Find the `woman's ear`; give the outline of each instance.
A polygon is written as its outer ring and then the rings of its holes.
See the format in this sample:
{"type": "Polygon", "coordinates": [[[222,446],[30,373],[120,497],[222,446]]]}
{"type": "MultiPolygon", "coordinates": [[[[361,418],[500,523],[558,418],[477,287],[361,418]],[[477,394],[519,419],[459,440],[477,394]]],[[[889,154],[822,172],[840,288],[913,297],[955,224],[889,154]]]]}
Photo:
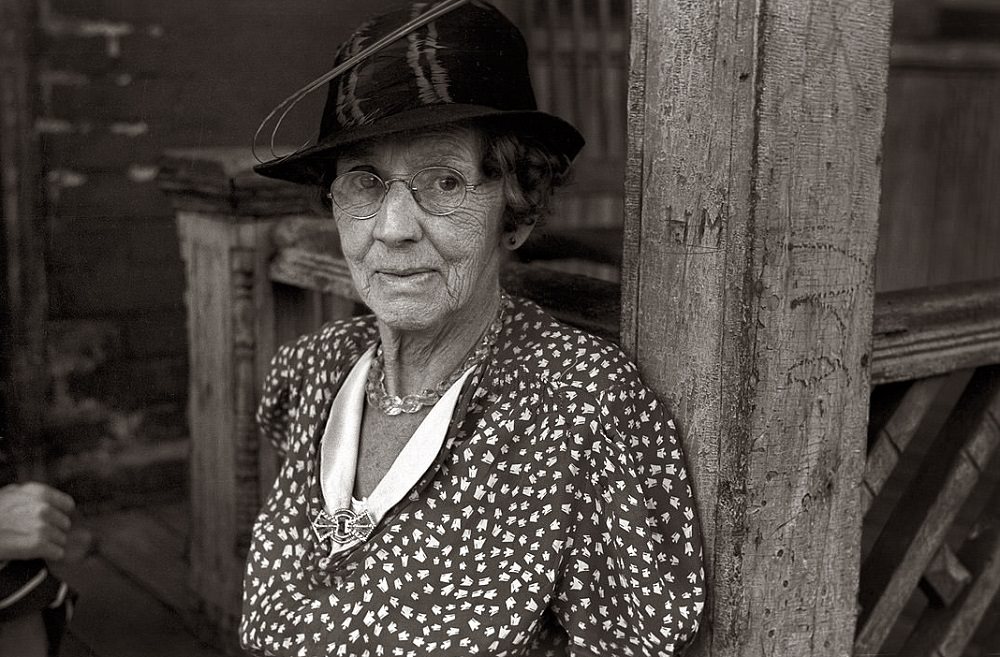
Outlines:
{"type": "Polygon", "coordinates": [[[502,244],[508,251],[513,251],[520,247],[527,239],[534,227],[534,224],[520,223],[511,228],[503,232],[501,238],[502,244]]]}

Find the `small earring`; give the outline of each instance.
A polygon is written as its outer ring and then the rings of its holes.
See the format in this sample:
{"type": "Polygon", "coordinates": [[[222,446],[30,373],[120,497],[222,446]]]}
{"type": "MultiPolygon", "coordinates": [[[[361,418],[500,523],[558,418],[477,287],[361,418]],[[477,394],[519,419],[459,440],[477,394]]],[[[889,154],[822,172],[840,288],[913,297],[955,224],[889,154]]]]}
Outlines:
{"type": "Polygon", "coordinates": [[[509,241],[509,244],[514,245],[516,245],[518,240],[516,236],[511,236],[508,241],[509,241]]]}

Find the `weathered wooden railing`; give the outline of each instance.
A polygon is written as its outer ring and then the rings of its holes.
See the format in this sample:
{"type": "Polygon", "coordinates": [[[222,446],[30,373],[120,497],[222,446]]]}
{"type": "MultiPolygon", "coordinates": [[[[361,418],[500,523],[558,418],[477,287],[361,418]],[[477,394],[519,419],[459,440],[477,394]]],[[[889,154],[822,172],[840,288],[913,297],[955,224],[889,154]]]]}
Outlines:
{"type": "Polygon", "coordinates": [[[855,655],[896,654],[911,657],[958,657],[962,655],[996,654],[1000,647],[1000,463],[1000,306],[1000,280],[887,294],[877,297],[872,368],[873,395],[868,456],[860,500],[866,515],[859,601],[861,606],[855,655]]]}
{"type": "MultiPolygon", "coordinates": [[[[993,619],[1000,617],[1000,489],[997,485],[1000,456],[1000,280],[880,295],[876,303],[871,370],[873,389],[868,462],[858,499],[866,513],[856,655],[893,654],[919,657],[985,654],[1000,641],[993,619]]],[[[308,195],[297,188],[246,176],[245,165],[227,154],[181,153],[165,159],[160,184],[174,197],[188,276],[188,301],[191,344],[192,528],[192,585],[208,614],[230,638],[238,616],[240,578],[253,515],[269,486],[275,459],[256,437],[251,417],[260,381],[275,346],[330,319],[360,310],[330,221],[308,215],[308,195]]],[[[611,338],[618,337],[619,292],[617,284],[548,270],[537,264],[511,263],[503,278],[509,291],[531,297],[566,321],[611,338]]],[[[564,234],[554,248],[569,254],[576,242],[564,234]]],[[[595,247],[580,239],[580,250],[595,247]]],[[[835,562],[814,567],[838,568],[835,562]]]]}

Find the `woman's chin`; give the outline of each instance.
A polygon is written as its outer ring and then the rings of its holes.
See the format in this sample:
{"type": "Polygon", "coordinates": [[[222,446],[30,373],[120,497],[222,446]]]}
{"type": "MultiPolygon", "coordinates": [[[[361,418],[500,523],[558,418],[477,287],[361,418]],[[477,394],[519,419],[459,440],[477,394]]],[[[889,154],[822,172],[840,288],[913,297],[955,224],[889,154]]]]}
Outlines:
{"type": "Polygon", "coordinates": [[[431,328],[443,320],[446,314],[443,310],[440,296],[432,292],[424,293],[419,290],[396,289],[380,290],[369,298],[366,303],[382,324],[397,330],[408,331],[418,331],[431,328]]]}

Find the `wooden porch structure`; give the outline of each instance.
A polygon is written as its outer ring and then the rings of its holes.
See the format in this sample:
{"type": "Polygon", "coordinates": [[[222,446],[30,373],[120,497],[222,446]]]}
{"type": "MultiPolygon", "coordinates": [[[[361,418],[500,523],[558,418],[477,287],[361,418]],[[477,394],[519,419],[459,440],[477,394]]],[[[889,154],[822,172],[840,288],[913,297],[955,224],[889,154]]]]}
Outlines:
{"type": "MultiPolygon", "coordinates": [[[[748,655],[830,656],[983,654],[1000,639],[989,619],[1000,614],[1000,502],[995,493],[1000,436],[1000,283],[873,295],[891,2],[720,0],[710,3],[632,1],[621,284],[515,262],[505,274],[508,290],[536,299],[562,319],[619,340],[680,419],[703,522],[711,597],[692,656],[721,657],[748,655]]],[[[308,192],[253,176],[244,154],[184,152],[165,159],[160,184],[174,199],[189,281],[193,519],[191,584],[202,607],[231,643],[238,616],[239,586],[251,522],[273,476],[274,458],[258,440],[252,418],[259,382],[276,345],[327,320],[356,312],[356,299],[330,223],[308,216],[308,192]]],[[[610,228],[591,224],[533,247],[536,254],[589,252],[588,230],[610,228]]]]}

